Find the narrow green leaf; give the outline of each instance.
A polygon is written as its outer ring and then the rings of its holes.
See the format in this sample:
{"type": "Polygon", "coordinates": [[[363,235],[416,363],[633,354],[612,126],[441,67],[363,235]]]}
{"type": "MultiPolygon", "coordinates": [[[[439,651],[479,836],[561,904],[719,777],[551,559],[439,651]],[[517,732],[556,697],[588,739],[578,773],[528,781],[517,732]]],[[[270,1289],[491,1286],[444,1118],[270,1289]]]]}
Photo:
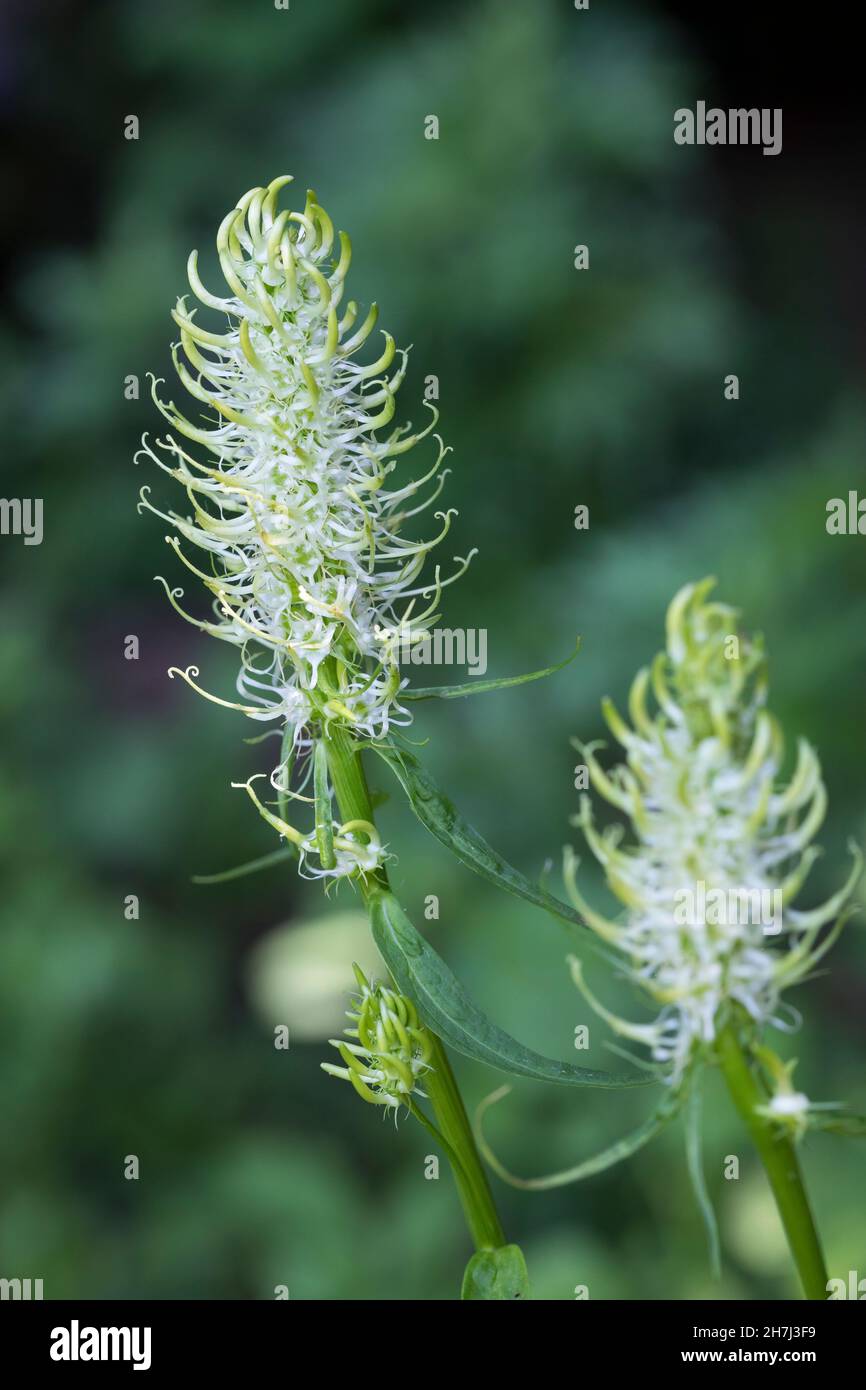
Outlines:
{"type": "Polygon", "coordinates": [[[824,1111],[812,1110],[809,1115],[809,1128],[831,1133],[847,1137],[866,1137],[866,1116],[849,1112],[840,1111],[834,1112],[830,1110],[824,1111]]]}
{"type": "Polygon", "coordinates": [[[485,1301],[526,1300],[531,1298],[528,1274],[524,1257],[520,1247],[512,1244],[494,1249],[478,1251],[469,1261],[464,1276],[461,1295],[463,1301],[485,1301]]]}
{"type": "Polygon", "coordinates": [[[396,775],[406,793],[413,811],[425,828],[464,864],[485,879],[517,897],[524,899],[571,926],[586,926],[578,912],[528,879],[493,850],[486,840],[462,816],[412,754],[394,747],[370,744],[396,775]]]}
{"type": "Polygon", "coordinates": [[[711,1268],[714,1277],[719,1278],[721,1273],[720,1244],[717,1218],[706,1186],[702,1156],[702,1140],[700,1123],[701,1113],[701,1093],[696,1083],[688,1096],[685,1111],[686,1151],[688,1170],[695,1197],[704,1222],[708,1242],[711,1268]]]}
{"type": "Polygon", "coordinates": [[[401,991],[413,999],[423,1020],[433,1032],[458,1052],[508,1074],[565,1085],[610,1088],[646,1085],[653,1079],[639,1074],[618,1074],[584,1068],[544,1057],[521,1044],[487,1018],[471,999],[448,966],[413,926],[395,897],[389,893],[374,893],[369,902],[372,931],[377,947],[401,991]]]}
{"type": "Polygon", "coordinates": [[[474,680],[461,684],[435,687],[410,687],[401,692],[401,699],[419,701],[433,698],[453,699],[503,688],[516,686],[544,678],[561,670],[572,662],[580,650],[581,639],[578,638],[573,652],[561,662],[545,668],[513,677],[493,678],[486,680],[474,680]]]}
{"type": "Polygon", "coordinates": [[[601,1152],[567,1169],[538,1178],[526,1179],[514,1175],[499,1160],[484,1136],[482,1122],[485,1111],[509,1093],[511,1087],[503,1086],[483,1100],[476,1113],[475,1136],[479,1151],[497,1176],[510,1185],[523,1190],[545,1191],[586,1179],[610,1168],[637,1152],[659,1133],[677,1114],[684,1100],[683,1089],[669,1089],[656,1109],[636,1129],[601,1152]]]}
{"type": "Polygon", "coordinates": [[[219,873],[208,875],[195,875],[190,879],[193,883],[204,885],[215,884],[246,876],[280,862],[291,860],[294,856],[294,849],[280,848],[254,860],[228,870],[219,873]]]}
{"type": "Polygon", "coordinates": [[[336,862],[333,841],[333,828],[331,802],[328,774],[327,746],[324,740],[318,740],[315,745],[313,778],[314,784],[315,830],[320,860],[324,869],[333,869],[336,862]]]}

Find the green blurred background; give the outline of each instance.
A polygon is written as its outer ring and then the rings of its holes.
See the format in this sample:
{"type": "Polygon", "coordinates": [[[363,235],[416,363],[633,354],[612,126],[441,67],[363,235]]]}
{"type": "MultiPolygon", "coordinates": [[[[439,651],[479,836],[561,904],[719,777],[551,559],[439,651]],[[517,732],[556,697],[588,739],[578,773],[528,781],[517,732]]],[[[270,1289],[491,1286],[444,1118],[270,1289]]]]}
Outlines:
{"type": "MultiPolygon", "coordinates": [[[[158,428],[144,373],[169,374],[172,307],[191,246],[210,249],[219,219],[246,188],[292,171],[354,239],[351,295],[380,301],[383,324],[414,351],[402,407],[418,420],[424,376],[439,376],[442,433],[455,450],[447,498],[460,509],[452,549],[481,553],[445,607],[447,624],[488,628],[490,675],[527,670],[564,656],[579,631],[583,654],[552,681],[421,712],[415,729],[441,782],[498,848],[532,876],[573,837],[573,735],[600,737],[599,698],[624,696],[631,673],[660,646],[665,605],[679,584],[710,572],[769,643],[773,705],[789,730],[818,744],[831,800],[811,900],[833,888],[847,868],[846,839],[866,831],[863,765],[864,539],[825,534],[825,503],[863,480],[863,199],[849,190],[850,152],[863,124],[836,53],[834,97],[817,87],[824,56],[811,28],[793,67],[774,77],[769,30],[751,10],[747,35],[674,5],[595,5],[579,14],[567,0],[413,4],[376,0],[293,0],[287,13],[262,0],[84,3],[6,4],[0,87],[4,133],[3,495],[45,498],[44,544],[3,537],[0,1014],[0,1276],[43,1277],[46,1297],[271,1298],[280,1284],[296,1299],[452,1299],[468,1249],[450,1179],[424,1180],[429,1139],[409,1120],[395,1129],[318,1069],[340,1017],[350,958],[370,959],[363,920],[346,888],[330,900],[283,868],[216,888],[189,882],[272,849],[272,835],[230,784],[263,764],[242,718],[199,701],[165,669],[197,662],[208,689],[231,689],[233,653],[181,623],[151,576],[180,579],[156,521],[135,514],[138,486],[159,481],[131,463],[142,430],[158,428]],[[677,148],[672,110],[701,98],[720,105],[785,105],[785,150],[677,148]],[[573,269],[575,244],[589,244],[591,270],[573,269]],[[292,1028],[290,1051],[273,1048],[275,1024],[292,1028]],[[576,504],[590,505],[590,531],[573,530],[576,504]],[[738,373],[741,400],[724,400],[723,378],[738,373]],[[126,375],[141,378],[142,400],[124,399],[126,375]],[[140,140],[123,139],[125,115],[140,117],[140,140]],[[426,115],[439,116],[440,140],[424,140],[426,115]],[[128,634],[140,638],[140,660],[123,659],[128,634]],[[126,895],[139,896],[140,920],[125,919],[126,895]]],[[[496,1187],[510,1236],[524,1244],[537,1297],[567,1300],[582,1283],[594,1298],[794,1297],[796,1291],[766,1187],[727,1099],[711,1084],[706,1098],[706,1164],[723,1231],[724,1280],[713,1283],[677,1131],[600,1179],[543,1196],[496,1187]],[[723,1181],[723,1157],[742,1156],[740,1181],[723,1181]]],[[[460,870],[393,799],[381,811],[400,893],[419,922],[428,893],[442,904],[431,937],[495,1019],[541,1051],[567,1058],[584,1011],[567,977],[565,932],[460,870]]],[[[856,920],[803,1000],[803,1032],[783,1044],[810,1096],[866,1107],[866,948],[856,920]]],[[[517,1172],[542,1173],[578,1160],[627,1130],[649,1107],[646,1095],[575,1095],[519,1083],[489,1121],[497,1149],[517,1172]]],[[[863,1149],[823,1136],[803,1150],[833,1276],[866,1270],[863,1149]]],[[[502,1079],[456,1059],[471,1105],[502,1079]]],[[[609,1064],[598,1024],[590,1059],[609,1064]]],[[[603,973],[604,998],[628,1005],[603,973]]]]}

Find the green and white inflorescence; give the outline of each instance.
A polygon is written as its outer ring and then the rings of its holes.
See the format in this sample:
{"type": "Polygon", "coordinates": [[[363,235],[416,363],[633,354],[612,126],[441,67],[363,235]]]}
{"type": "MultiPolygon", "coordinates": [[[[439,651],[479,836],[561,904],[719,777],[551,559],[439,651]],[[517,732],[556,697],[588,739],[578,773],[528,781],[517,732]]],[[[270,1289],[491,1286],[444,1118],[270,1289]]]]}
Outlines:
{"type": "Polygon", "coordinates": [[[321,1063],[321,1068],[330,1074],[350,1082],[365,1101],[397,1110],[408,1103],[413,1094],[424,1095],[417,1083],[431,1069],[432,1041],[411,1000],[384,984],[371,984],[356,963],[353,967],[360,992],[347,1016],[353,1026],[344,1030],[350,1041],[331,1039],[331,1045],[337,1049],[345,1065],[340,1067],[330,1063],[321,1063]]]}
{"type": "MultiPolygon", "coordinates": [[[[162,581],[176,610],[202,630],[239,648],[238,699],[226,701],[199,689],[196,666],[177,672],[193,689],[256,720],[275,721],[285,730],[282,759],[271,775],[273,787],[286,798],[290,764],[308,753],[317,734],[337,723],[368,739],[382,739],[392,725],[408,723],[394,633],[421,635],[435,622],[441,589],[464,571],[471,555],[447,578],[421,579],[425,559],[448,531],[454,512],[437,512],[437,535],[424,542],[401,536],[402,524],[436,500],[448,473],[440,466],[447,451],[437,436],[437,458],[422,478],[388,487],[399,458],[434,428],[437,412],[420,434],[405,425],[389,430],[408,357],[385,332],[383,349],[365,364],[357,360],[377,321],[375,304],[359,324],[357,303],[342,303],[352,248],[309,191],[303,211],[277,211],[277,195],[289,176],[246,192],[218,229],[217,250],[228,293],[210,294],[199,278],[196,251],[189,257],[188,278],[194,299],[226,320],[215,332],[182,297],[172,314],[181,334],[172,354],[180,383],[207,416],[192,420],[153,386],[153,396],[171,430],[141,451],[184,486],[191,509],[186,515],[158,510],[143,487],[141,503],[173,526],[167,543],[214,597],[212,620],[194,618],[181,607],[182,591],[162,581]],[[427,500],[415,500],[427,483],[427,500]]],[[[358,823],[337,839],[328,864],[321,862],[316,835],[287,834],[300,851],[301,867],[315,874],[340,875],[373,869],[383,853],[358,823]]]]}
{"type": "MultiPolygon", "coordinates": [[[[819,908],[798,911],[792,904],[818,854],[811,843],[824,818],[827,800],[816,753],[801,739],[791,781],[780,786],[784,741],[778,724],[765,707],[766,679],[762,645],[737,635],[737,611],[708,599],[713,580],[685,586],[674,598],[667,613],[667,649],[636,676],[629,695],[630,726],[607,699],[602,706],[606,722],[625,751],[625,764],[605,772],[596,756],[596,745],[581,746],[592,787],[630,820],[634,841],[624,845],[622,824],[598,831],[586,796],[576,819],[624,911],[614,921],[591,909],[576,883],[577,858],[567,850],[565,870],[570,896],[590,928],[615,952],[627,975],[656,1012],[651,1022],[631,1022],[610,1013],[588,992],[579,960],[571,959],[573,978],[588,1000],[619,1036],[646,1046],[668,1080],[675,1086],[701,1054],[706,1054],[734,1006],[741,1006],[757,1025],[789,1023],[782,991],[804,979],[831,945],[843,923],[842,910],[860,871],[859,853],[847,884],[819,908]],[[834,929],[819,942],[821,928],[835,920],[834,929]],[[657,707],[651,714],[647,701],[652,693],[657,707]]],[[[805,1098],[780,1079],[776,1118],[801,1125],[805,1098]]]]}

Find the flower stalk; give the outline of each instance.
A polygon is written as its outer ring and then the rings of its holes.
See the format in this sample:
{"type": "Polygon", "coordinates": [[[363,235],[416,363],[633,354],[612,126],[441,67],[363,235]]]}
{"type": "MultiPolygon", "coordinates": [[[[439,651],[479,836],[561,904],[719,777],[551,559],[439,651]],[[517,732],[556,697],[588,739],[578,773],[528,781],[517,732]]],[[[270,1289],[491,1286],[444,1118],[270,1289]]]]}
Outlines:
{"type": "MultiPolygon", "coordinates": [[[[448,1156],[469,1232],[478,1251],[504,1248],[506,1239],[495,1205],[487,1174],[482,1165],[460,1091],[443,1044],[435,1034],[431,1034],[432,1048],[429,1059],[430,1070],[424,1073],[424,1087],[434,1115],[437,1129],[448,1156]]],[[[360,751],[354,745],[350,734],[335,726],[326,737],[329,770],[339,813],[345,821],[363,820],[373,824],[373,808],[360,751]]],[[[381,864],[372,876],[358,879],[362,894],[368,903],[379,890],[388,888],[387,871],[381,864]]],[[[414,1101],[409,1107],[417,1119],[425,1120],[414,1101]]]]}
{"type": "Polygon", "coordinates": [[[459,1167],[452,1162],[454,1177],[467,1225],[477,1250],[497,1249],[506,1245],[506,1237],[497,1212],[486,1172],[481,1163],[468,1117],[454,1073],[441,1040],[433,1034],[432,1070],[425,1078],[425,1085],[440,1131],[459,1161],[459,1167]]]}
{"type": "Polygon", "coordinates": [[[609,698],[602,703],[603,716],[626,758],[609,769],[597,759],[598,743],[579,743],[591,787],[629,821],[597,827],[588,795],[576,819],[618,905],[606,915],[589,903],[577,881],[578,858],[567,848],[564,863],[565,889],[584,923],[652,1011],[650,1018],[627,1019],[610,1010],[588,985],[580,959],[568,957],[573,981],[590,1008],[622,1039],[649,1050],[649,1058],[633,1058],[661,1081],[666,1095],[640,1127],[595,1156],[558,1173],[526,1180],[507,1173],[482,1137],[482,1151],[507,1182],[540,1190],[586,1179],[637,1152],[676,1116],[683,1114],[689,1177],[706,1227],[712,1264],[718,1267],[719,1233],[703,1175],[699,1118],[701,1076],[708,1066],[718,1064],[762,1159],[807,1299],[827,1298],[827,1273],[795,1146],[812,1127],[863,1133],[862,1117],[847,1115],[836,1102],[815,1102],[792,1084],[795,1062],[785,1062],[760,1040],[764,1029],[798,1027],[802,1019],[784,997],[790,988],[807,980],[838,938],[853,909],[850,900],[862,869],[862,852],[852,843],[852,867],[845,883],[816,908],[794,906],[819,851],[812,843],[824,819],[828,800],[816,752],[800,739],[793,773],[785,783],[783,729],[766,707],[767,673],[762,643],[740,634],[737,611],[710,598],[713,579],[683,586],[668,606],[665,649],[632,681],[626,721],[609,698]]]}
{"type": "MultiPolygon", "coordinates": [[[[143,486],[139,505],[170,524],[169,548],[212,597],[212,616],[199,619],[182,605],[183,591],[161,580],[173,608],[198,629],[235,647],[240,655],[234,700],[212,694],[198,685],[198,667],[169,670],[214,703],[276,728],[280,750],[276,766],[239,784],[303,875],[325,881],[350,880],[369,904],[388,890],[387,855],[377,830],[359,751],[366,741],[380,747],[412,719],[399,658],[403,641],[421,641],[438,620],[442,591],[464,573],[475,551],[424,578],[425,561],[449,533],[455,510],[436,511],[428,539],[414,538],[415,518],[435,505],[447,479],[446,447],[436,435],[437,453],[420,477],[398,478],[404,455],[433,432],[438,412],[418,431],[392,423],[408,357],[387,333],[368,361],[378,309],[361,318],[357,302],[344,299],[352,248],[309,189],[303,210],[278,210],[279,194],[292,179],[286,175],[245,193],[221,222],[216,253],[227,293],[215,294],[203,285],[194,251],[186,267],[191,295],[180,298],[172,315],[181,335],[171,352],[180,385],[205,414],[190,418],[152,382],[153,399],[169,428],[163,439],[144,440],[139,454],[181,486],[190,508],[185,514],[159,508],[143,486]],[[293,823],[299,806],[313,814],[303,831],[293,823]],[[219,316],[212,327],[201,321],[200,312],[219,316]]],[[[477,1252],[493,1257],[468,1278],[472,1297],[506,1297],[526,1276],[521,1256],[505,1240],[442,1040],[427,1030],[409,993],[368,982],[359,972],[360,998],[345,1039],[333,1040],[343,1064],[325,1063],[325,1070],[350,1081],[365,1100],[396,1111],[403,1105],[440,1140],[449,1159],[477,1252]],[[430,1101],[436,1124],[416,1104],[418,1095],[430,1101]]]]}
{"type": "Polygon", "coordinates": [[[765,1169],[806,1298],[812,1300],[827,1300],[828,1277],[820,1241],[806,1192],[794,1140],[761,1112],[766,1106],[766,1095],[749,1062],[734,1022],[730,1022],[717,1034],[716,1049],[722,1072],[735,1106],[746,1124],[765,1169]]]}

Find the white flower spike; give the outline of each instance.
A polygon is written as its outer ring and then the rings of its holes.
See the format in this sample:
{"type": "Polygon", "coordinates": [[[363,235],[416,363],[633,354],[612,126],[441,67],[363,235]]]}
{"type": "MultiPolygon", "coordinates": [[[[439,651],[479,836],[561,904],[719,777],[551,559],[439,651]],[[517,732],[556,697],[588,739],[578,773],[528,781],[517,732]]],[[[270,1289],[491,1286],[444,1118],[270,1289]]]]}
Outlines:
{"type": "MultiPolygon", "coordinates": [[[[571,960],[572,976],[592,1007],[622,1036],[646,1045],[668,1081],[676,1085],[729,1019],[731,1007],[740,1005],[757,1025],[787,1026],[781,992],[804,979],[830,946],[844,923],[840,914],[861,870],[859,850],[847,884],[821,907],[803,912],[790,906],[819,852],[809,845],[824,818],[827,800],[816,753],[801,740],[795,770],[787,786],[778,785],[784,750],[781,729],[765,708],[766,678],[761,644],[737,635],[736,611],[707,597],[715,582],[709,579],[680,589],[667,610],[667,650],[636,677],[629,698],[630,727],[608,699],[602,704],[606,722],[626,753],[625,765],[604,772],[591,745],[580,745],[594,789],[630,819],[635,841],[625,848],[622,825],[599,832],[594,825],[589,798],[583,797],[578,822],[624,912],[613,921],[590,909],[576,883],[576,856],[566,850],[565,875],[569,895],[589,927],[617,954],[628,976],[658,1013],[650,1023],[631,1024],[612,1015],[589,993],[578,961],[571,960]],[[646,702],[651,689],[659,709],[652,716],[646,702]],[[837,924],[820,944],[819,932],[833,920],[837,924]]],[[[800,1116],[805,1098],[791,1093],[776,1108],[800,1116]]]]}
{"type": "Polygon", "coordinates": [[[573,980],[590,1006],[620,1038],[648,1049],[651,1056],[630,1058],[665,1083],[662,1099],[635,1131],[568,1169],[534,1178],[520,1178],[504,1167],[482,1135],[481,1117],[504,1093],[495,1091],[478,1110],[478,1146],[500,1178],[523,1189],[547,1190],[589,1178],[632,1156],[683,1112],[688,1173],[708,1234],[711,1265],[720,1269],[720,1239],[702,1168],[699,1083],[705,1065],[719,1064],[737,1108],[749,1125],[783,1215],[789,1242],[808,1297],[825,1297],[826,1273],[793,1146],[811,1128],[857,1136],[866,1133],[866,1117],[846,1112],[836,1103],[814,1103],[792,1084],[793,1062],[785,1063],[760,1040],[766,1024],[789,1030],[799,1016],[784,1013],[783,991],[806,979],[833,944],[852,910],[846,906],[861,871],[862,855],[852,844],[855,863],[846,883],[820,907],[801,911],[791,906],[818,853],[810,844],[822,821],[827,800],[815,751],[801,740],[791,781],[779,785],[784,753],[781,729],[765,708],[766,674],[761,645],[738,635],[736,610],[709,600],[713,579],[681,588],[668,608],[666,650],[634,678],[629,699],[629,725],[609,699],[603,702],[604,718],[626,754],[623,765],[603,770],[593,745],[579,744],[593,788],[631,822],[631,844],[621,823],[598,831],[586,796],[576,818],[621,910],[611,918],[589,906],[576,882],[577,857],[567,848],[563,867],[567,893],[587,926],[655,1015],[635,1023],[615,1015],[589,991],[579,959],[568,957],[573,980]],[[647,707],[651,690],[657,709],[647,707]]]}
{"type": "MultiPolygon", "coordinates": [[[[229,293],[220,297],[207,290],[199,277],[196,251],[189,258],[188,277],[193,297],[226,322],[206,327],[183,297],[172,314],[181,334],[172,356],[182,386],[210,417],[191,420],[153,384],[153,396],[171,431],[139,451],[184,486],[191,509],[186,515],[158,510],[143,487],[140,504],[168,522],[175,533],[166,538],[172,550],[213,595],[214,619],[198,620],[181,607],[182,591],[163,582],[172,605],[192,624],[240,649],[237,700],[224,700],[200,689],[196,667],[172,671],[205,697],[260,721],[278,721],[284,728],[283,755],[270,780],[285,796],[290,764],[335,723],[366,739],[383,739],[393,725],[409,724],[395,646],[387,638],[396,629],[423,633],[436,621],[441,590],[466,570],[471,554],[444,580],[438,564],[427,583],[420,576],[427,556],[449,531],[454,511],[436,512],[437,534],[424,542],[401,537],[402,523],[435,502],[445,481],[445,448],[437,435],[437,458],[424,476],[390,489],[386,485],[400,457],[433,430],[438,413],[419,434],[406,425],[388,430],[408,359],[389,334],[366,365],[357,360],[377,321],[375,304],[357,328],[358,304],[341,305],[352,250],[345,232],[335,237],[333,224],[311,190],[302,211],[277,211],[277,194],[291,179],[286,175],[245,194],[219,227],[216,250],[229,293]],[[428,483],[429,496],[412,504],[428,483]]],[[[354,850],[313,871],[338,876],[354,871],[354,850]]],[[[317,849],[317,839],[294,834],[302,865],[317,849]]]]}

